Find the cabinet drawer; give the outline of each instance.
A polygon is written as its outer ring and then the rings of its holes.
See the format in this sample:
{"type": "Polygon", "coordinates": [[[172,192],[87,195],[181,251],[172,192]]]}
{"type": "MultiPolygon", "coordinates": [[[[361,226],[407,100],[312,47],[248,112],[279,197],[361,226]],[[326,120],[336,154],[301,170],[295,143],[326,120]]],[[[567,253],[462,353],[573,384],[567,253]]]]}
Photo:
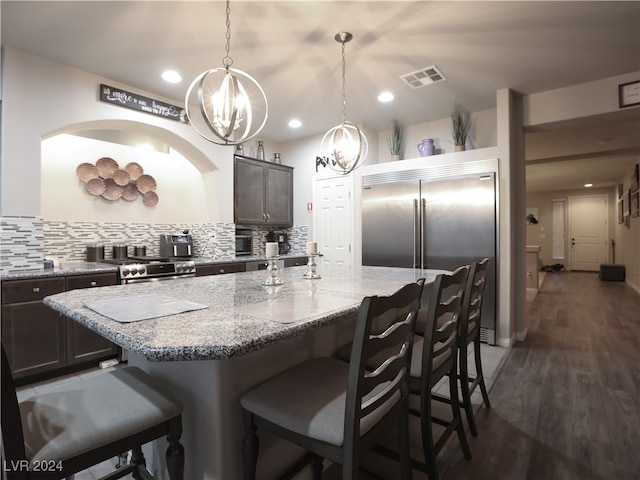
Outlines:
{"type": "Polygon", "coordinates": [[[66,291],[65,290],[65,280],[62,276],[58,278],[35,279],[21,280],[12,280],[2,282],[2,304],[7,304],[41,300],[46,296],[66,291]]]}
{"type": "Polygon", "coordinates": [[[309,262],[307,257],[296,257],[294,258],[286,258],[284,261],[284,267],[291,267],[305,265],[309,262]]]}
{"type": "Polygon", "coordinates": [[[117,285],[118,281],[117,273],[111,273],[83,275],[70,276],[66,277],[66,285],[68,290],[87,288],[104,286],[117,285]]]}
{"type": "Polygon", "coordinates": [[[244,272],[245,270],[245,263],[226,263],[222,264],[201,265],[196,267],[196,276],[203,276],[223,274],[231,273],[244,272]]]}

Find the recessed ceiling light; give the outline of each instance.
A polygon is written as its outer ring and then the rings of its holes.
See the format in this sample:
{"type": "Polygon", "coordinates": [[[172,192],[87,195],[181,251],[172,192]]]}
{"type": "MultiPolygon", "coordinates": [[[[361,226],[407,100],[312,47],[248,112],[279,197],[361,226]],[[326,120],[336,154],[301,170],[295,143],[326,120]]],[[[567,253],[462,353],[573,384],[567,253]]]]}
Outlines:
{"type": "Polygon", "coordinates": [[[384,91],[386,92],[379,93],[381,94],[377,97],[378,101],[383,102],[389,102],[393,100],[394,99],[394,95],[390,92],[388,91],[384,91]]]}
{"type": "Polygon", "coordinates": [[[302,124],[303,123],[299,120],[297,119],[293,119],[289,121],[288,126],[292,128],[299,128],[302,124]]]}
{"type": "Polygon", "coordinates": [[[164,81],[171,83],[177,83],[181,82],[182,78],[179,73],[173,70],[168,70],[164,72],[161,75],[164,81]]]}
{"type": "Polygon", "coordinates": [[[589,188],[593,186],[594,185],[590,183],[586,183],[585,185],[584,183],[584,187],[589,188]]]}

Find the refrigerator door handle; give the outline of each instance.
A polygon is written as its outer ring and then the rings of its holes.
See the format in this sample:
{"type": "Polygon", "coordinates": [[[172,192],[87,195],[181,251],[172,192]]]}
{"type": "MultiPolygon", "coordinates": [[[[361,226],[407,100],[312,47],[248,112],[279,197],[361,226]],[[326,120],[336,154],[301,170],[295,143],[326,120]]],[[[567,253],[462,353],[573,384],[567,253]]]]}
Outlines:
{"type": "Polygon", "coordinates": [[[416,261],[417,251],[417,241],[416,241],[418,234],[418,227],[419,221],[418,214],[419,216],[418,207],[418,199],[414,199],[413,204],[414,204],[413,227],[413,268],[417,265],[416,261]]]}
{"type": "Polygon", "coordinates": [[[426,268],[425,262],[426,252],[425,248],[426,240],[426,199],[421,198],[420,224],[420,233],[421,231],[420,240],[420,256],[421,270],[426,268]]]}

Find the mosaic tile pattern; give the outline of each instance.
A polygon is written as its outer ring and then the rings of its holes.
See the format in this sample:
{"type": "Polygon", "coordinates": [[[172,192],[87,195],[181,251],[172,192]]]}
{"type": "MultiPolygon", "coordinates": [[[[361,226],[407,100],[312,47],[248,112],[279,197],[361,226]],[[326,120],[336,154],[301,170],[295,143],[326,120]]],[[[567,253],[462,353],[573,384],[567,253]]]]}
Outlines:
{"type": "Polygon", "coordinates": [[[134,246],[145,246],[147,256],[159,256],[159,235],[164,234],[172,234],[181,233],[186,230],[193,236],[194,246],[194,252],[196,256],[227,257],[235,255],[235,227],[233,223],[207,224],[160,224],[81,222],[44,222],[44,250],[47,255],[52,255],[66,261],[81,261],[86,259],[86,245],[100,244],[105,246],[105,258],[112,258],[112,247],[116,245],[127,245],[131,256],[134,246]]]}
{"type": "MultiPolygon", "coordinates": [[[[199,257],[210,257],[223,260],[235,258],[235,223],[169,224],[122,223],[108,222],[67,222],[45,221],[39,217],[2,217],[0,220],[2,228],[0,258],[0,266],[2,270],[41,269],[44,257],[56,257],[62,262],[74,262],[86,260],[86,246],[100,244],[105,246],[105,258],[112,258],[112,247],[116,245],[127,245],[132,256],[134,246],[146,246],[147,256],[159,256],[159,235],[181,233],[186,230],[193,236],[194,246],[194,256],[199,257]]],[[[291,254],[304,254],[310,226],[300,225],[284,231],[290,234],[291,254]]],[[[264,255],[264,247],[267,231],[256,228],[253,231],[253,255],[264,255]]]]}
{"type": "Polygon", "coordinates": [[[43,221],[41,217],[6,216],[0,218],[0,269],[38,270],[42,268],[43,255],[43,221]]]}

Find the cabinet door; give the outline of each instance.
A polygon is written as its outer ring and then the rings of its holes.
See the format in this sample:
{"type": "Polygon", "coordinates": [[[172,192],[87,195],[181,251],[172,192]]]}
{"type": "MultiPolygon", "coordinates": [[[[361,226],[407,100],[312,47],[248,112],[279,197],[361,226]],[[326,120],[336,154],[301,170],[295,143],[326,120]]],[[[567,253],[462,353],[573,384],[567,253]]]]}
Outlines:
{"type": "MultiPolygon", "coordinates": [[[[111,357],[115,357],[118,353],[118,346],[84,326],[73,320],[67,319],[66,331],[67,353],[67,360],[68,364],[76,364],[101,360],[111,357]]],[[[66,278],[66,286],[68,290],[114,285],[118,284],[117,273],[112,273],[70,276],[66,278]]]]}
{"type": "Polygon", "coordinates": [[[265,167],[266,175],[265,210],[268,224],[280,226],[292,226],[293,222],[293,172],[291,168],[282,166],[273,165],[269,165],[265,167]]]}
{"type": "Polygon", "coordinates": [[[251,225],[262,224],[266,221],[264,200],[265,196],[264,163],[259,161],[240,157],[235,157],[234,180],[234,220],[236,224],[245,225],[251,225]]]}
{"type": "Polygon", "coordinates": [[[65,318],[39,301],[3,305],[1,314],[2,342],[5,348],[14,379],[25,377],[61,368],[66,365],[65,338],[65,318]]]}

